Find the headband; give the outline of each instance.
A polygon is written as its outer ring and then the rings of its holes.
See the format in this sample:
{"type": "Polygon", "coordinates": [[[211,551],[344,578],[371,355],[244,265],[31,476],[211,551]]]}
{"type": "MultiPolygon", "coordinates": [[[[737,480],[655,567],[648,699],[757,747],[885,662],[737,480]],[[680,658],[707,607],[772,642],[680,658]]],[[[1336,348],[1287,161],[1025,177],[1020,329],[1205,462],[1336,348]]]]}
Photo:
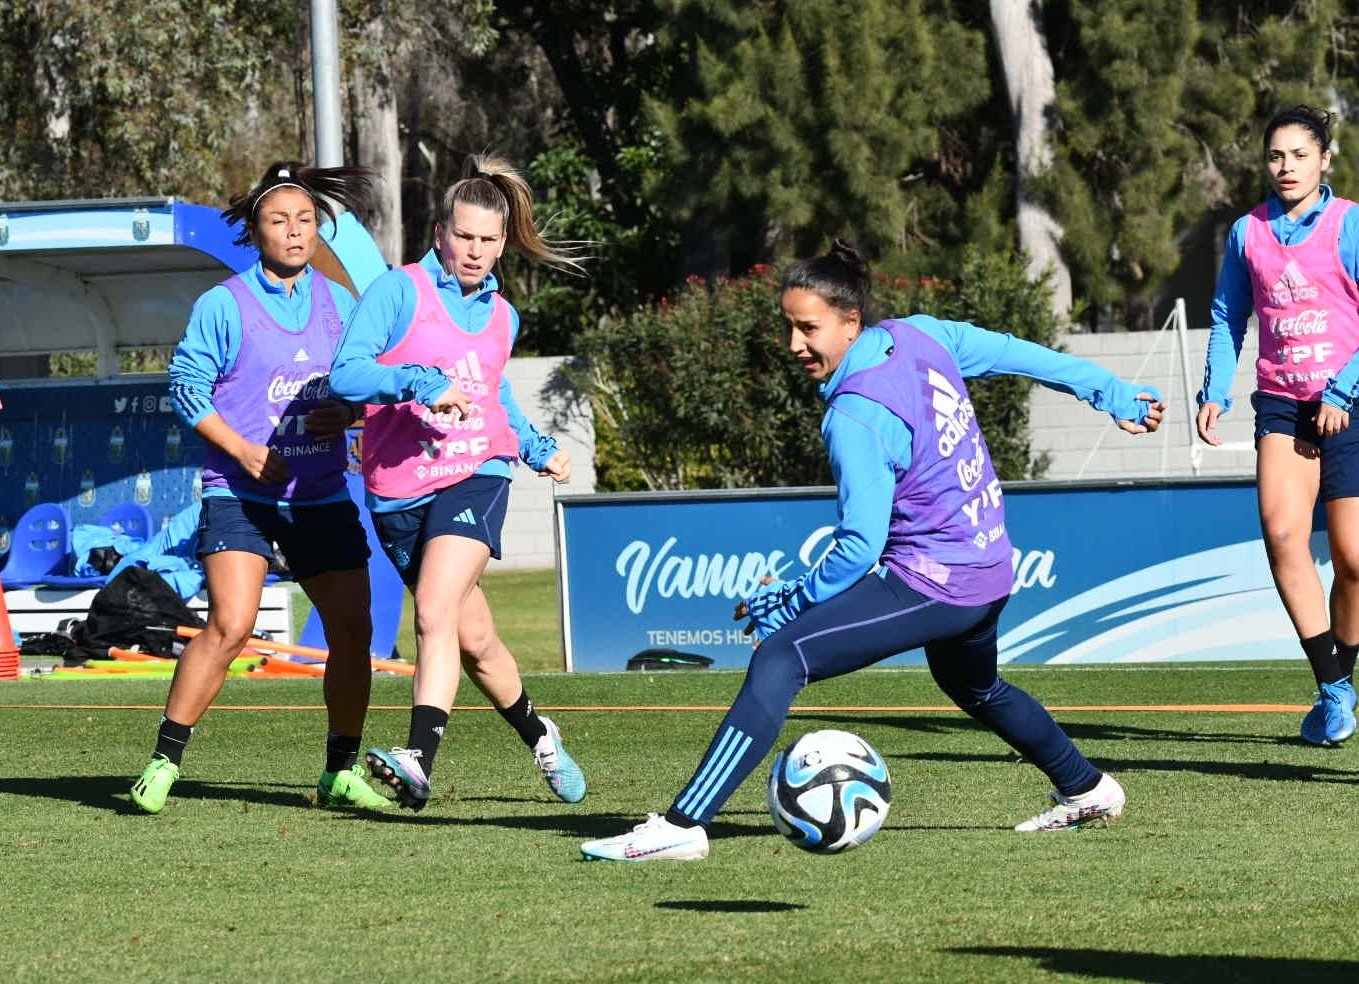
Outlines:
{"type": "MultiPolygon", "coordinates": [[[[260,203],[269,193],[280,188],[291,187],[304,191],[309,197],[313,197],[312,191],[303,185],[293,181],[284,180],[266,189],[257,196],[251,210],[251,219],[255,217],[260,203]]],[[[277,176],[286,179],[292,176],[288,169],[280,169],[277,176]]]]}

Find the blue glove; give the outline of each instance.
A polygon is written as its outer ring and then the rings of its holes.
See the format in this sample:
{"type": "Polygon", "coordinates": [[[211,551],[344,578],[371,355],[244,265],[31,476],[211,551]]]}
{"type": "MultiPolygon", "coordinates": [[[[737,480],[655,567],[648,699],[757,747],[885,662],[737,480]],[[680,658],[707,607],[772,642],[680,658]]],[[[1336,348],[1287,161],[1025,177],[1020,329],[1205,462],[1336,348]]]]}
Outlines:
{"type": "Polygon", "coordinates": [[[796,618],[806,606],[806,597],[802,589],[801,579],[792,582],[776,581],[760,587],[755,594],[745,600],[746,613],[750,620],[750,625],[758,639],[762,641],[796,618]]]}

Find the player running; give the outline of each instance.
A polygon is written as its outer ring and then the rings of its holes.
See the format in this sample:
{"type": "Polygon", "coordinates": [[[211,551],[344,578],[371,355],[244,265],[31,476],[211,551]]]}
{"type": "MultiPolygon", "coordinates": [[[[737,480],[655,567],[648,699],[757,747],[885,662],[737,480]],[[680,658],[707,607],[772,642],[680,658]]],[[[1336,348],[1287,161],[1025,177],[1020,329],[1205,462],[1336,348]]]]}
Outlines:
{"type": "Polygon", "coordinates": [[[384,809],[391,802],[369,786],[357,759],[371,688],[368,547],[356,507],[347,493],[345,429],[356,419],[352,406],[331,398],[328,379],[331,358],[355,298],[309,265],[319,245],[319,216],[334,217],[326,198],[356,209],[366,202],[370,179],[366,171],[282,162],[272,165],[257,185],[232,199],[222,217],[244,226],[237,244],[252,243],[260,253],[252,268],[210,289],[199,298],[169,368],[174,408],[206,443],[198,543],[210,600],[206,629],[188,644],[175,668],[152,759],[132,788],[132,800],[146,813],[162,812],[195,725],[219,693],[230,665],[252,632],[275,543],[320,616],[330,651],[323,686],[328,718],[324,767],[315,789],[319,804],[384,809]]]}
{"type": "Polygon", "coordinates": [[[337,394],[368,405],[362,459],[368,502],[381,545],[414,595],[417,659],[407,746],[369,751],[367,760],[375,775],[392,786],[401,805],[419,811],[429,798],[432,769],[464,669],[524,742],[552,792],[563,801],[575,803],[587,794],[585,776],[563,746],[557,724],[537,714],[511,653],[500,639],[479,580],[490,557],[499,558],[513,464],[517,458],[560,484],[570,478],[571,460],[554,439],[538,432],[522,413],[503,374],[518,332],[518,313],[501,295],[493,269],[508,242],[532,258],[567,269],[577,266],[567,247],[545,240],[534,223],[531,189],[513,169],[498,159],[472,157],[468,175],[445,193],[431,249],[420,261],[388,272],[367,290],[336,353],[331,380],[337,394]]]}

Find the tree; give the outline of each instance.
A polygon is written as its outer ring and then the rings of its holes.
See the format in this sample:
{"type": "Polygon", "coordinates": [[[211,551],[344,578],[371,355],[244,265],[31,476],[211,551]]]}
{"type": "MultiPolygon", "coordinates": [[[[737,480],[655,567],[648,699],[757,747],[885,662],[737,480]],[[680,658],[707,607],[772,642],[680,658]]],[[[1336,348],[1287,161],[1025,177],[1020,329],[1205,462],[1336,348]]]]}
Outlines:
{"type": "Polygon", "coordinates": [[[0,80],[0,116],[7,136],[0,143],[0,196],[11,200],[120,195],[175,194],[203,201],[221,200],[229,184],[222,162],[238,154],[236,120],[243,107],[258,106],[265,83],[276,78],[274,52],[296,27],[296,10],[288,6],[165,0],[154,5],[125,0],[93,5],[66,0],[18,2],[0,2],[0,56],[9,69],[0,80]]]}
{"type": "Polygon", "coordinates": [[[934,249],[942,240],[960,241],[961,207],[955,192],[970,179],[979,157],[970,150],[967,130],[974,114],[995,95],[988,81],[985,34],[949,4],[868,0],[854,5],[854,17],[818,0],[785,0],[753,6],[725,3],[683,3],[681,8],[711,10],[710,18],[674,46],[692,51],[691,96],[682,102],[648,101],[651,116],[663,134],[672,182],[652,189],[683,217],[701,221],[719,245],[714,256],[741,270],[754,261],[820,248],[834,234],[846,235],[873,254],[934,249]]]}
{"type": "Polygon", "coordinates": [[[1041,30],[1038,0],[990,0],[990,10],[993,30],[1015,123],[1015,181],[1016,221],[1020,248],[1028,255],[1030,275],[1036,280],[1050,270],[1053,286],[1054,313],[1063,320],[1070,317],[1072,302],[1071,276],[1059,249],[1063,230],[1052,214],[1034,195],[1033,181],[1050,168],[1053,158],[1050,130],[1055,98],[1054,71],[1041,30]]]}
{"type": "Polygon", "coordinates": [[[1047,3],[1044,24],[1058,79],[1055,164],[1042,183],[1043,198],[1065,230],[1063,249],[1081,294],[1095,305],[1123,313],[1116,318],[1133,328],[1153,328],[1152,308],[1161,285],[1180,263],[1187,233],[1223,210],[1239,213],[1261,197],[1259,139],[1263,121],[1282,105],[1303,101],[1327,106],[1345,90],[1355,26],[1332,0],[1304,4],[1260,2],[1226,5],[1188,0],[1102,0],[1098,2],[1047,3]]]}

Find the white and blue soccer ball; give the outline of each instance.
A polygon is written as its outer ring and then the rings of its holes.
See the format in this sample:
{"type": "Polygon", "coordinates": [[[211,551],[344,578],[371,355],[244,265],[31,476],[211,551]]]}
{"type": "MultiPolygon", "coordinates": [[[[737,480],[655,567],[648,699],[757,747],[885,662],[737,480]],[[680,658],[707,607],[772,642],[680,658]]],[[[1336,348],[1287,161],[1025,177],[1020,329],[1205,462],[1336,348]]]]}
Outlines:
{"type": "Polygon", "coordinates": [[[840,853],[866,843],[880,828],[888,816],[891,796],[891,781],[884,759],[870,744],[854,734],[838,730],[822,730],[806,734],[782,751],[774,762],[768,789],[768,808],[776,829],[800,848],[818,854],[840,853]]]}

